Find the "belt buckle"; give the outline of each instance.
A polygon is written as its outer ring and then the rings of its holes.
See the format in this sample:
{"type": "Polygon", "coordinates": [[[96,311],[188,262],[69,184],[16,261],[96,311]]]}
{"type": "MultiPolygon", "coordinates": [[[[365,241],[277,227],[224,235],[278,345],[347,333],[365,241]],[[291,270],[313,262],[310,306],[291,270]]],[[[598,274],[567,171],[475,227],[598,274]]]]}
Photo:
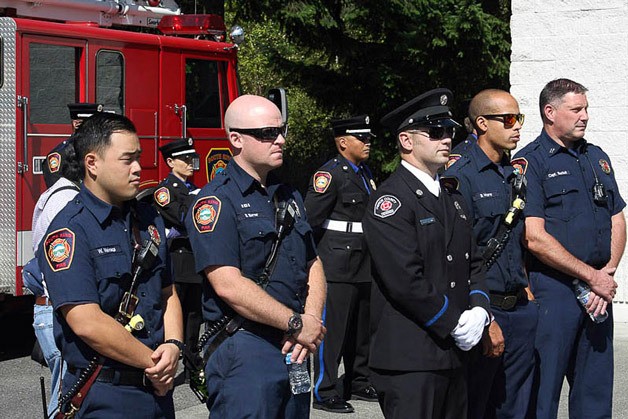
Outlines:
{"type": "Polygon", "coordinates": [[[502,304],[502,309],[507,310],[514,308],[518,300],[518,296],[509,295],[508,296],[504,296],[504,298],[502,304]]]}

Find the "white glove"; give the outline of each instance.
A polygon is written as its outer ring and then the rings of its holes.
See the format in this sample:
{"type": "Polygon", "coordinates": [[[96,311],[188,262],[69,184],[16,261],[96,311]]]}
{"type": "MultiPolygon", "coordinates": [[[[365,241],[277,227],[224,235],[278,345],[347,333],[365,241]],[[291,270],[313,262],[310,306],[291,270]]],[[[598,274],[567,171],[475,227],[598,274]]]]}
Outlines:
{"type": "Polygon", "coordinates": [[[464,311],[459,318],[457,326],[454,329],[450,334],[454,339],[457,346],[464,351],[468,351],[480,341],[482,337],[484,328],[489,323],[489,315],[487,311],[480,307],[474,307],[474,308],[464,311]]]}

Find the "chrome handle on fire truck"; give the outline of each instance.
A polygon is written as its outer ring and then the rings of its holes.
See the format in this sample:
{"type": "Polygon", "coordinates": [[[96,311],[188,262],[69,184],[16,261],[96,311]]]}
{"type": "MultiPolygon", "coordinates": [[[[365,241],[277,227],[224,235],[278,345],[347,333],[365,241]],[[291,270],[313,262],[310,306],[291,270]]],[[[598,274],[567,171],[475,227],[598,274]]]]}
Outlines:
{"type": "Polygon", "coordinates": [[[17,96],[17,106],[22,109],[22,114],[23,118],[22,125],[23,151],[23,162],[18,162],[17,166],[17,170],[18,174],[23,174],[27,172],[29,168],[28,161],[28,98],[24,96],[17,96]]]}
{"type": "Polygon", "coordinates": [[[180,105],[175,103],[173,107],[176,114],[181,117],[182,123],[182,131],[181,138],[186,138],[187,136],[187,106],[184,104],[180,105]]]}

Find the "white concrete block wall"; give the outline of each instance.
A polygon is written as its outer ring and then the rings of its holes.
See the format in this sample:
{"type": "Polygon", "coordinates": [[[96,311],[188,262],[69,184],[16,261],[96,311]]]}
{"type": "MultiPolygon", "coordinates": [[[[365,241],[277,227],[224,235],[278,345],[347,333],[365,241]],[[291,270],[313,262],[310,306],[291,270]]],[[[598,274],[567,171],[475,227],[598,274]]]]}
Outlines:
{"type": "MultiPolygon", "coordinates": [[[[510,75],[511,93],[518,99],[522,113],[526,113],[526,121],[522,131],[521,148],[536,138],[542,127],[538,104],[538,97],[543,86],[552,79],[563,77],[572,79],[586,86],[589,90],[588,96],[590,119],[586,136],[587,140],[600,146],[609,154],[622,195],[628,202],[628,0],[512,0],[511,34],[512,46],[510,75]]],[[[620,285],[615,306],[617,320],[628,321],[628,254],[625,254],[616,277],[620,285]]]]}

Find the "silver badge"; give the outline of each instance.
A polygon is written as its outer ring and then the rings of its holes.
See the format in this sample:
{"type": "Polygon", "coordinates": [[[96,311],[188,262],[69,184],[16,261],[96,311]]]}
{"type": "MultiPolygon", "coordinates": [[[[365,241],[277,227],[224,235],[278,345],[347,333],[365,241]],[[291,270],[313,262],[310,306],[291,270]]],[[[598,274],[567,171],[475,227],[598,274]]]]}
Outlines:
{"type": "Polygon", "coordinates": [[[440,101],[441,105],[445,106],[447,104],[448,100],[447,95],[441,95],[440,97],[440,101]]]}
{"type": "Polygon", "coordinates": [[[370,119],[369,116],[366,116],[365,119],[365,124],[369,125],[368,124],[370,123],[370,119]]]}
{"type": "Polygon", "coordinates": [[[377,190],[376,185],[373,179],[370,179],[370,184],[373,191],[377,190]]]}
{"type": "Polygon", "coordinates": [[[193,140],[192,138],[188,138],[188,145],[191,146],[193,145],[193,140]]]}

